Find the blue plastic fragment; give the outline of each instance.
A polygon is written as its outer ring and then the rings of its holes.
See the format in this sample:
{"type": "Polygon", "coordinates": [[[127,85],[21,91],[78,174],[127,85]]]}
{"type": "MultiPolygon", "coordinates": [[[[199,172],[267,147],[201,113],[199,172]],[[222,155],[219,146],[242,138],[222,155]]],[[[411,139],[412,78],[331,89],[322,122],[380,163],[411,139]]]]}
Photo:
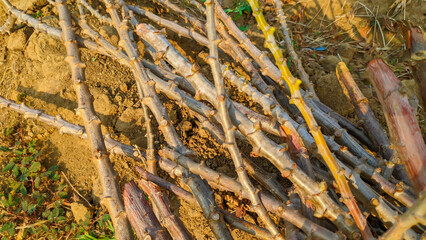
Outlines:
{"type": "Polygon", "coordinates": [[[315,51],[325,51],[328,49],[325,47],[319,47],[315,48],[309,47],[308,48],[315,51]]]}

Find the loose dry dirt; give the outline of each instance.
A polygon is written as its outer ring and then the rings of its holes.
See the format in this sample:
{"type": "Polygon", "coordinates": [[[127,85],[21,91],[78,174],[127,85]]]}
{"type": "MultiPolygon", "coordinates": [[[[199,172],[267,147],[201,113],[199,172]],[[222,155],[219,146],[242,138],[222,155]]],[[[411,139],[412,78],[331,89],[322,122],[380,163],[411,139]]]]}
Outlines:
{"type": "MultiPolygon", "coordinates": [[[[383,114],[372,87],[364,73],[366,65],[372,58],[381,57],[390,62],[396,61],[394,69],[409,86],[413,86],[406,56],[403,50],[403,40],[400,33],[386,29],[383,34],[389,49],[376,51],[371,47],[384,48],[381,34],[377,31],[375,35],[367,33],[374,24],[374,19],[366,8],[368,8],[380,19],[386,15],[394,0],[350,0],[342,1],[322,0],[302,1],[285,1],[285,11],[290,22],[296,49],[301,58],[321,100],[337,112],[357,123],[354,110],[344,95],[338,82],[334,70],[340,56],[349,66],[358,85],[369,100],[377,118],[385,125],[383,114]],[[323,46],[326,51],[312,50],[323,46]]],[[[65,49],[60,41],[23,25],[18,25],[10,35],[0,35],[0,96],[14,100],[20,100],[35,109],[43,109],[47,114],[54,115],[60,114],[66,121],[81,125],[81,120],[75,116],[76,100],[68,66],[64,61],[65,49]]],[[[86,74],[87,82],[94,97],[95,109],[102,121],[103,132],[122,142],[136,146],[143,150],[146,146],[145,131],[143,124],[143,115],[138,99],[135,81],[129,69],[108,58],[82,48],[83,61],[87,64],[86,74]]],[[[23,120],[22,116],[6,110],[0,110],[0,130],[24,122],[26,127],[25,131],[28,138],[38,137],[47,141],[50,164],[57,163],[77,189],[91,201],[96,202],[99,197],[99,186],[95,169],[91,162],[91,154],[87,142],[74,136],[59,134],[57,130],[32,120],[23,120]]],[[[219,171],[235,177],[232,164],[227,152],[205,131],[201,129],[198,122],[173,102],[162,96],[162,100],[177,131],[186,145],[196,152],[198,161],[205,161],[208,166],[219,171]]],[[[193,236],[198,239],[212,239],[213,236],[199,208],[188,204],[170,195],[174,209],[178,213],[193,236]]],[[[43,13],[42,21],[58,27],[58,21],[55,16],[56,10],[47,4],[46,0],[16,0],[11,2],[32,15],[39,11],[43,13]]],[[[121,185],[137,177],[134,166],[142,164],[130,158],[118,156],[111,157],[121,185]]],[[[179,45],[190,59],[195,60],[200,53],[209,50],[167,31],[169,37],[175,45],[179,45]]],[[[426,4],[422,4],[423,0],[412,0],[407,6],[405,12],[406,19],[425,27],[424,17],[426,4]]],[[[248,34],[259,47],[263,47],[263,40],[252,16],[245,14],[236,21],[241,26],[248,26],[248,34]]],[[[216,194],[218,204],[233,212],[238,208],[244,207],[245,202],[228,193],[216,194]]],[[[163,10],[151,1],[133,1],[168,19],[177,20],[184,25],[183,21],[174,14],[163,10]]],[[[89,21],[111,42],[116,44],[118,40],[116,32],[109,27],[101,27],[93,18],[89,21]]],[[[232,90],[233,98],[251,107],[256,107],[247,97],[232,90]]],[[[270,22],[278,27],[271,4],[265,4],[265,13],[270,22]]],[[[238,230],[232,230],[235,239],[252,239],[251,236],[238,230]]],[[[161,134],[155,127],[157,151],[165,144],[161,134]]],[[[270,172],[276,172],[273,167],[260,158],[253,159],[270,172]]],[[[243,217],[250,222],[259,223],[255,214],[248,213],[243,217]]],[[[0,24],[4,23],[7,15],[3,7],[0,7],[0,24]]],[[[181,6],[200,16],[196,9],[182,2],[181,6]]],[[[163,173],[159,173],[163,177],[184,187],[180,182],[172,179],[163,173]]],[[[209,67],[205,64],[200,64],[203,72],[208,73],[209,67]]],[[[91,0],[91,4],[98,8],[99,0],[91,0]]],[[[245,152],[250,152],[250,146],[241,146],[245,152]]],[[[0,159],[0,168],[5,164],[5,159],[0,159]]],[[[395,17],[403,19],[403,11],[395,17]]],[[[278,39],[282,40],[281,32],[277,31],[278,39]]],[[[416,89],[411,87],[413,97],[416,93],[416,89]]],[[[419,114],[420,120],[423,121],[423,115],[419,114]]]]}

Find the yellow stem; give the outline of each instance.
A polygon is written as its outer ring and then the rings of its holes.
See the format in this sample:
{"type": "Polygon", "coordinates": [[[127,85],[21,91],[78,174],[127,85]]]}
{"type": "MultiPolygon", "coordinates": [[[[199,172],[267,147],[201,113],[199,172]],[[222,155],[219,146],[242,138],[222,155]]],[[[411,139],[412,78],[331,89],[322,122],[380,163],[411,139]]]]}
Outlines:
{"type": "Polygon", "coordinates": [[[359,209],[351,192],[343,171],[338,165],[327,145],[319,127],[310,109],[306,104],[301,94],[300,89],[301,80],[294,77],[288,68],[281,50],[276,43],[274,35],[275,29],[274,27],[269,26],[264,17],[260,6],[258,0],[248,0],[248,1],[252,8],[254,16],[265,37],[265,47],[271,51],[274,57],[283,79],[288,85],[291,95],[290,103],[296,105],[305,120],[318,147],[319,152],[323,158],[337,183],[341,193],[349,209],[365,239],[372,237],[370,230],[369,230],[364,217],[359,209]]]}

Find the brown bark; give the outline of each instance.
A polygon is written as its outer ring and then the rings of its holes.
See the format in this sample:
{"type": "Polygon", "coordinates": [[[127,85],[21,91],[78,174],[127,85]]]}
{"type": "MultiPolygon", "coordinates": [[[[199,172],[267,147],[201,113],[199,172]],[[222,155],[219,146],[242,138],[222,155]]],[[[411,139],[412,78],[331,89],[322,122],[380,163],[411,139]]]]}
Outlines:
{"type": "Polygon", "coordinates": [[[362,93],[356,84],[344,62],[340,62],[336,68],[336,73],[340,84],[342,88],[345,95],[355,108],[357,116],[362,122],[364,128],[368,134],[375,144],[375,150],[379,152],[385,159],[390,159],[392,155],[392,151],[389,147],[390,143],[385,131],[382,128],[375,117],[373,112],[370,107],[367,100],[362,93]]]}
{"type": "Polygon", "coordinates": [[[139,189],[135,182],[132,181],[124,185],[123,195],[125,207],[134,231],[138,239],[166,240],[170,240],[171,239],[166,230],[162,227],[151,208],[144,193],[139,189]]]}
{"type": "Polygon", "coordinates": [[[426,147],[415,115],[406,95],[401,92],[400,82],[390,68],[380,59],[370,61],[367,67],[367,72],[374,86],[380,102],[383,107],[393,146],[399,154],[407,173],[413,184],[414,189],[417,195],[426,188],[426,173],[425,169],[426,159],[426,147]]]}

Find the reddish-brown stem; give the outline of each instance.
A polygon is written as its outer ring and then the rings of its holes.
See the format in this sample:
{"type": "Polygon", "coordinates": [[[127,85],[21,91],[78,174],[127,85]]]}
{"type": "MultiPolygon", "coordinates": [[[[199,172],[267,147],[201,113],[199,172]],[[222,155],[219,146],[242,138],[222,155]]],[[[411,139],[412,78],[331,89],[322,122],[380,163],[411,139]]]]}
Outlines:
{"type": "Polygon", "coordinates": [[[124,185],[123,195],[126,212],[129,216],[129,219],[133,227],[135,233],[138,239],[145,239],[166,240],[171,239],[167,232],[161,225],[157,219],[154,213],[150,207],[143,192],[139,189],[135,182],[132,181],[124,185]]]}
{"type": "Polygon", "coordinates": [[[415,115],[406,95],[405,95],[398,79],[389,67],[380,59],[370,61],[367,67],[367,72],[374,86],[379,99],[384,110],[387,123],[390,133],[392,143],[402,161],[408,175],[413,184],[416,195],[426,188],[426,172],[424,171],[426,159],[426,147],[415,115]]]}
{"type": "MultiPolygon", "coordinates": [[[[178,197],[194,205],[198,205],[197,201],[193,195],[189,192],[159,177],[154,175],[139,167],[135,168],[146,181],[152,182],[161,187],[173,193],[178,197]]],[[[232,214],[220,208],[218,208],[220,212],[222,212],[227,223],[231,226],[244,231],[257,237],[265,239],[271,239],[272,236],[269,231],[256,225],[239,218],[232,214]]],[[[173,171],[168,170],[173,170],[173,168],[162,169],[166,171],[173,177],[177,177],[173,173],[173,171]]],[[[164,160],[173,165],[176,164],[168,160],[164,160]]]]}
{"type": "Polygon", "coordinates": [[[173,239],[183,239],[181,240],[189,239],[193,239],[189,233],[182,222],[179,218],[173,211],[169,201],[165,194],[160,190],[156,184],[147,181],[141,178],[138,182],[143,191],[147,194],[149,199],[154,203],[157,208],[162,220],[162,224],[169,232],[173,239]]]}

